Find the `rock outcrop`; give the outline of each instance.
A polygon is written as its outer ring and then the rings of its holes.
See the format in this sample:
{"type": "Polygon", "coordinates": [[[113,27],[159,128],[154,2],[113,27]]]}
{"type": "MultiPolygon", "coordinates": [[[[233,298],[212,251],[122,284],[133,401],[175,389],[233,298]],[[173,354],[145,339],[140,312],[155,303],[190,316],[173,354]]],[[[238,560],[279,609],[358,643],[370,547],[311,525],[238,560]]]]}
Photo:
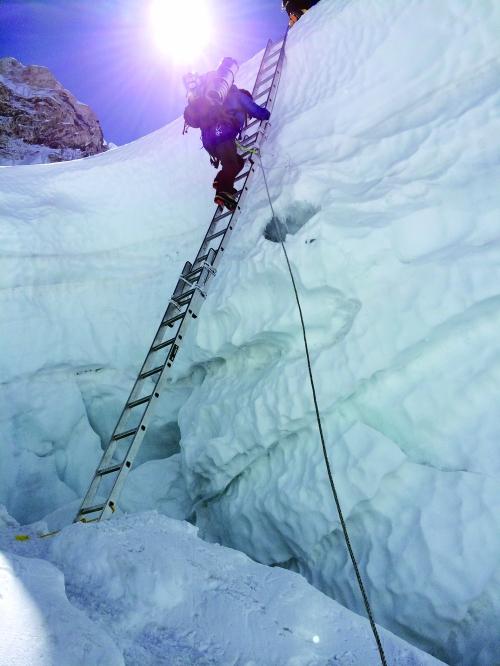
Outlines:
{"type": "Polygon", "coordinates": [[[86,105],[80,102],[58,82],[47,68],[33,65],[25,66],[12,57],[0,58],[0,165],[28,164],[65,161],[97,154],[107,149],[100,124],[93,111],[86,105]]]}

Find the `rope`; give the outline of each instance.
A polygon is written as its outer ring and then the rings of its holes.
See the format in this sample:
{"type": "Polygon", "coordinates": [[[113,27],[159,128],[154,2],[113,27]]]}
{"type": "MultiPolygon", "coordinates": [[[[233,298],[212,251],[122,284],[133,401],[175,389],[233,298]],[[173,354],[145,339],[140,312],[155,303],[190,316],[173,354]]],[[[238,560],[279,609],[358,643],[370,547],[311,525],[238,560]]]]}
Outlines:
{"type": "Polygon", "coordinates": [[[304,319],[298,292],[290,262],[280,231],[277,224],[277,220],[271,198],[266,175],[259,151],[258,156],[262,172],[267,195],[272,213],[277,235],[284,253],[293,288],[300,317],[306,357],[316,416],[322,447],[323,455],[333,496],[346,544],[370,624],[376,643],[382,665],[387,666],[387,662],[381,641],[374,619],[372,611],[352,546],[333,477],[325,442],[318,404],[310,357],[304,319]]]}
{"type": "Polygon", "coordinates": [[[56,530],[51,532],[39,534],[33,537],[33,536],[25,534],[21,534],[15,535],[14,539],[21,542],[30,540],[33,538],[44,538],[56,535],[60,532],[60,530],[56,530]]]}

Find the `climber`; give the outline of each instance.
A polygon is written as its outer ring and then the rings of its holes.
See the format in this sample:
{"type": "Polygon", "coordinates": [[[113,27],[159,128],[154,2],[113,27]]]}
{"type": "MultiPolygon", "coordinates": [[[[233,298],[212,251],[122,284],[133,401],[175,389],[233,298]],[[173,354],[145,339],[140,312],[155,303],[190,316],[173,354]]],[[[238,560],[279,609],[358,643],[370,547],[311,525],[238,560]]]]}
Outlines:
{"type": "Polygon", "coordinates": [[[230,210],[235,210],[237,203],[237,192],[234,186],[235,178],[243,167],[245,161],[238,153],[235,141],[245,124],[247,115],[260,120],[269,120],[270,114],[268,110],[256,104],[248,91],[237,88],[234,84],[234,77],[238,67],[236,61],[230,58],[225,58],[217,70],[201,76],[189,74],[184,77],[188,102],[184,112],[185,126],[200,128],[203,146],[211,156],[211,163],[217,168],[223,166],[216,176],[213,185],[216,191],[214,201],[219,205],[224,206],[230,210]]]}
{"type": "Polygon", "coordinates": [[[320,1],[318,0],[282,0],[282,4],[283,8],[288,14],[290,20],[289,25],[291,28],[300,18],[304,14],[312,7],[320,1]]]}

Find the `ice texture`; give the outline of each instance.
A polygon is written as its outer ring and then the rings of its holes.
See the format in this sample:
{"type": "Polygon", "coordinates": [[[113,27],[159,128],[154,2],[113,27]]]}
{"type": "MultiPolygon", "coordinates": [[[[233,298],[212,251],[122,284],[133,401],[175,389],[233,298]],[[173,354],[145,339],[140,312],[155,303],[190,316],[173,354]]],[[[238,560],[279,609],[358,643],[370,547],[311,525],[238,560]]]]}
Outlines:
{"type": "MultiPolygon", "coordinates": [[[[450,664],[492,666],[500,656],[500,411],[500,189],[500,5],[495,1],[425,0],[323,0],[290,33],[285,66],[269,137],[261,152],[276,215],[288,224],[287,246],[303,306],[327,445],[344,512],[377,622],[450,664]]],[[[194,257],[210,217],[212,172],[195,131],[182,138],[180,120],[141,140],[91,159],[60,165],[0,168],[0,220],[2,271],[0,343],[2,457],[0,461],[0,501],[18,521],[36,520],[81,496],[127,395],[185,260],[194,257]]],[[[261,174],[257,177],[199,319],[176,362],[176,375],[124,493],[123,507],[129,511],[151,508],[196,521],[202,536],[243,551],[262,563],[286,565],[353,610],[363,610],[342,539],[321,454],[296,306],[280,245],[263,237],[272,216],[261,174]]],[[[240,84],[250,88],[258,66],[258,56],[241,68],[240,84]]]]}

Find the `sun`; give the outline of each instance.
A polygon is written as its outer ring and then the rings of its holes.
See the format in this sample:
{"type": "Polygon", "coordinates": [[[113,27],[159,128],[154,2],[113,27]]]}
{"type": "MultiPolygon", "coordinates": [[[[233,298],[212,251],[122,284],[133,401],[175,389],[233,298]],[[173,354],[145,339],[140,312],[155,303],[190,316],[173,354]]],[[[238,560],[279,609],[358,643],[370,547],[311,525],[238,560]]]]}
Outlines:
{"type": "Polygon", "coordinates": [[[193,61],[201,55],[206,46],[210,43],[212,35],[212,22],[207,0],[152,0],[150,11],[150,22],[156,45],[160,50],[172,60],[180,64],[185,64],[193,61]]]}

